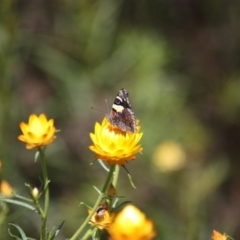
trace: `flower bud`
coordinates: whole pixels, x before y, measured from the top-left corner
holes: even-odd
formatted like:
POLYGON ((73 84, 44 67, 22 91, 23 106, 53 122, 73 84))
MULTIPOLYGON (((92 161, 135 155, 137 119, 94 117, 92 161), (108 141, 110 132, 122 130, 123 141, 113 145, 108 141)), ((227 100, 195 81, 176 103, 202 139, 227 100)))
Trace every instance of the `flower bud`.
POLYGON ((116 189, 113 185, 112 183, 111 183, 108 188, 107 193, 108 197, 113 198, 117 195, 116 189))
POLYGON ((32 195, 35 199, 38 198, 39 192, 39 190, 35 187, 32 191, 32 195))

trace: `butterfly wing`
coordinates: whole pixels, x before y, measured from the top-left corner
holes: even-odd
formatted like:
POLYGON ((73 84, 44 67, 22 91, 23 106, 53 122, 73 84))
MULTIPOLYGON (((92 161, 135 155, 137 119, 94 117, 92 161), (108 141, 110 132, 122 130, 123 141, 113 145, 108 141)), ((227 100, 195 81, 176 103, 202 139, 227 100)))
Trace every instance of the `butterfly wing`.
POLYGON ((118 93, 116 97, 112 106, 112 111, 107 116, 108 119, 111 124, 119 128, 123 131, 130 132, 136 132, 136 120, 134 112, 132 111, 130 103, 128 98, 128 94, 126 90, 125 89, 121 89, 118 93))
POLYGON ((134 114, 132 110, 128 108, 124 108, 121 112, 115 112, 114 114, 113 110, 111 116, 110 120, 111 124, 119 128, 123 131, 130 132, 136 132, 136 119, 134 114))

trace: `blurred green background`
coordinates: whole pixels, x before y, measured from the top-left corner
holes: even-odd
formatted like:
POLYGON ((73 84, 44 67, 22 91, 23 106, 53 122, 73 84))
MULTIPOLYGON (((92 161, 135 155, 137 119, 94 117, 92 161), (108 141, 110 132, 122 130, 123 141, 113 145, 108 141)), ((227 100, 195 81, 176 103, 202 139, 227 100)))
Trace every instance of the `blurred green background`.
MULTIPOLYGON (((128 90, 132 106, 144 133, 142 141, 143 153, 127 166, 138 189, 133 189, 130 185, 125 171, 121 170, 118 188, 118 194, 131 201, 154 221, 159 240, 209 240, 213 229, 226 233, 238 240, 240 235, 240 59, 240 2, 184 0, 156 1, 112 0, 28 0, 24 1, 12 0, 0 0, 0 158, 3 162, 2 179, 6 179, 19 194, 28 195, 24 182, 39 187, 40 168, 38 163, 33 162, 35 150, 27 151, 24 144, 18 141, 16 137, 20 134, 19 121, 27 122, 29 115, 44 113, 50 118, 54 118, 56 127, 61 130, 53 144, 47 150, 48 165, 50 180, 51 205, 48 227, 58 226, 65 219, 65 223, 57 239, 61 240, 70 237, 77 229, 87 214, 86 209, 78 206, 82 200, 91 206, 98 195, 92 186, 102 187, 106 174, 97 162, 90 166, 94 159, 94 154, 87 148, 91 144, 89 133, 93 131, 95 122, 100 121, 108 111, 119 89, 124 87, 128 90), (99 108, 102 112, 92 110, 90 107, 99 108)), ((38 238, 40 222, 36 213, 11 205, 8 217, 2 225, 0 239, 6 240, 10 239, 7 230, 9 222, 19 224, 26 232, 27 236, 38 238)))

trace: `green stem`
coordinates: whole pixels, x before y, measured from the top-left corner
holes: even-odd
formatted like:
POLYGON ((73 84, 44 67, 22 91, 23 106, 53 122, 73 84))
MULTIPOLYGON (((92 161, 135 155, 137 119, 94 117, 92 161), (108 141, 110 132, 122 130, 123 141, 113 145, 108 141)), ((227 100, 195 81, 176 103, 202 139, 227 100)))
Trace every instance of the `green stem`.
MULTIPOLYGON (((83 223, 75 233, 69 240, 73 240, 77 239, 77 238, 89 222, 92 217, 95 213, 98 207, 102 200, 105 196, 107 190, 112 179, 115 168, 116 165, 111 165, 110 172, 109 170, 108 176, 102 189, 101 193, 99 195, 91 212, 88 216, 83 223)), ((85 235, 84 237, 81 239, 85 239, 85 235)))
POLYGON ((115 188, 116 188, 117 183, 120 169, 119 165, 116 165, 115 171, 114 172, 113 179, 112 183, 115 188))
POLYGON ((34 201, 33 199, 34 204, 36 207, 38 211, 42 218, 43 219, 45 215, 45 214, 41 207, 38 199, 34 199, 34 198, 33 196, 34 201))
POLYGON ((93 233, 94 231, 95 233, 96 229, 92 228, 90 229, 89 229, 81 240, 87 240, 93 233))
POLYGON ((98 229, 96 232, 95 239, 93 240, 100 240, 101 234, 102 234, 102 230, 98 229))
MULTIPOLYGON (((112 184, 115 189, 116 189, 116 187, 118 179, 120 168, 120 166, 118 165, 116 165, 113 177, 112 184)), ((108 201, 108 205, 112 208, 109 209, 112 210, 113 204, 113 200, 117 199, 116 198, 116 196, 110 198, 106 201, 108 201)))
POLYGON ((49 205, 49 185, 48 187, 49 182, 47 173, 46 162, 44 151, 44 149, 40 148, 38 149, 40 154, 40 159, 42 170, 43 175, 44 189, 43 188, 45 198, 44 203, 44 207, 43 214, 41 214, 42 220, 41 238, 41 240, 46 240, 46 224, 48 215, 49 205))

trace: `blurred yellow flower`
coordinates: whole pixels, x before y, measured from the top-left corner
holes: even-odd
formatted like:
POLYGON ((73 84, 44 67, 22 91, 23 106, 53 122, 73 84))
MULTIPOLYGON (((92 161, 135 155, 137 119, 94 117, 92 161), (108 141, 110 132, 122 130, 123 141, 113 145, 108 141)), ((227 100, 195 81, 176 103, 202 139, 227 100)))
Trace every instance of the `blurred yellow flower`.
MULTIPOLYGON (((110 213, 108 207, 106 203, 100 205, 97 210, 92 217, 89 223, 97 228, 101 230, 110 226, 114 219, 116 214, 114 213, 110 213)), ((93 211, 89 209, 88 208, 88 212, 89 214, 93 211)))
POLYGON ((167 172, 180 170, 186 163, 186 157, 185 153, 182 148, 179 144, 173 141, 166 141, 158 146, 155 151, 152 159, 153 163, 157 168, 159 170, 163 172, 167 172))
POLYGON ((34 114, 31 114, 29 118, 29 122, 27 123, 22 122, 20 123, 20 127, 21 129, 23 134, 18 137, 19 140, 25 142, 26 144, 26 148, 29 149, 36 148, 34 147, 46 146, 50 145, 55 138, 55 134, 56 130, 54 126, 54 122, 53 119, 47 120, 45 114, 42 114, 38 116, 34 114))
POLYGON ((140 129, 140 126, 136 127, 138 128, 136 133, 131 133, 122 131, 119 129, 114 127, 110 124, 106 118, 104 118, 101 125, 98 123, 95 124, 95 133, 90 133, 90 137, 94 145, 89 147, 92 151, 96 153, 96 157, 110 164, 117 164, 124 165, 126 161, 129 161, 135 159, 135 154, 139 153, 142 149, 141 145, 137 145, 142 137, 143 133, 139 133, 140 129))
POLYGON ((128 205, 119 213, 118 213, 113 223, 114 224, 111 224, 107 230, 109 232, 110 236, 109 240, 151 240, 156 234, 154 230, 152 221, 148 219, 146 219, 145 215, 138 209, 134 206, 132 205, 128 205))
POLYGON ((6 180, 2 180, 1 184, 0 185, 0 195, 4 196, 2 197, 7 197, 9 198, 13 196, 13 189, 10 185, 6 180))
POLYGON ((213 230, 212 236, 212 240, 227 240, 228 238, 228 237, 225 233, 223 234, 220 233, 215 230, 213 230))

